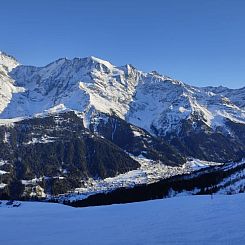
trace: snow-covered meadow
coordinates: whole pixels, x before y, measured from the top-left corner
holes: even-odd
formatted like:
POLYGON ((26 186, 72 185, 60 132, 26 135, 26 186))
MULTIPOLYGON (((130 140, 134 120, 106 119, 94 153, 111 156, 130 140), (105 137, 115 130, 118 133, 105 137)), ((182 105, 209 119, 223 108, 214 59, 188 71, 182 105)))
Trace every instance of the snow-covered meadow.
POLYGON ((99 244, 175 244, 245 244, 245 211, 244 207, 245 199, 245 194, 240 194, 229 196, 225 195, 205 196, 191 196, 171 198, 167 199, 120 205, 105 206, 84 208, 74 208, 58 204, 27 202, 23 202, 20 207, 8 207, 4 204, 0 204, 0 244, 12 245, 35 244, 43 244, 47 245, 52 244, 76 244, 80 245, 99 244))

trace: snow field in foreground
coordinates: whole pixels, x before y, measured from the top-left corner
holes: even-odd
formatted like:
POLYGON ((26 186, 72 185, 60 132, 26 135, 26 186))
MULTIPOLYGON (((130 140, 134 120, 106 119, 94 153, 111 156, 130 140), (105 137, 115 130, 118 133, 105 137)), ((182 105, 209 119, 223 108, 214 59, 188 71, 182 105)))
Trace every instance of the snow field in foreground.
POLYGON ((62 245, 67 244, 151 244, 241 244, 245 244, 245 211, 244 207, 245 199, 245 194, 240 194, 236 195, 230 196, 216 195, 212 200, 210 196, 191 196, 171 198, 167 199, 128 204, 83 208, 74 208, 58 204, 27 202, 23 202, 21 206, 17 208, 8 208, 3 205, 0 208, 0 244, 14 245, 39 244, 51 245, 56 244, 62 245))

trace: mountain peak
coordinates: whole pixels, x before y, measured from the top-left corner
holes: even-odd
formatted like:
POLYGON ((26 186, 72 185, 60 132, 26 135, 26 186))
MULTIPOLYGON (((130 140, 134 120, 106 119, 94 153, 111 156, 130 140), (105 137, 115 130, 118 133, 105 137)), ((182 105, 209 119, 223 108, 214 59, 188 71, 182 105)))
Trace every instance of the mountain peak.
POLYGON ((0 56, 10 59, 15 60, 17 62, 16 58, 13 56, 5 52, 0 50, 0 56))
POLYGON ((116 66, 105 60, 92 56, 81 58, 75 58, 71 59, 63 58, 57 60, 44 67, 34 67, 20 66, 9 74, 7 74, 11 69, 18 65, 17 61, 9 56, 1 53, 0 58, 0 67, 4 72, 6 77, 14 80, 13 84, 19 88, 6 89, 2 91, 7 99, 2 105, 4 112, 0 114, 0 118, 8 118, 22 116, 32 116, 37 113, 41 113, 61 104, 66 108, 87 113, 92 108, 95 110, 109 114, 115 114, 122 119, 127 118, 128 121, 149 131, 154 127, 161 134, 179 129, 180 122, 183 120, 192 120, 200 119, 209 127, 215 128, 221 125, 222 126, 227 119, 241 123, 245 123, 244 110, 244 91, 240 90, 230 90, 222 87, 214 88, 200 88, 191 86, 182 82, 160 74, 155 71, 147 73, 135 69, 132 65, 116 66), (15 93, 14 100, 10 103, 13 93, 15 93), (222 98, 227 97, 231 102, 222 98), (10 94, 6 97, 6 91, 10 94), (23 91, 28 91, 24 95, 23 91), (30 108, 30 105, 36 105, 30 108))
POLYGON ((12 56, 2 51, 0 51, 0 66, 2 66, 9 72, 14 68, 19 65, 18 61, 12 56))
POLYGON ((85 57, 84 59, 90 62, 104 65, 108 68, 110 69, 114 67, 114 65, 113 65, 109 62, 105 60, 98 58, 94 56, 87 56, 89 57, 85 57))

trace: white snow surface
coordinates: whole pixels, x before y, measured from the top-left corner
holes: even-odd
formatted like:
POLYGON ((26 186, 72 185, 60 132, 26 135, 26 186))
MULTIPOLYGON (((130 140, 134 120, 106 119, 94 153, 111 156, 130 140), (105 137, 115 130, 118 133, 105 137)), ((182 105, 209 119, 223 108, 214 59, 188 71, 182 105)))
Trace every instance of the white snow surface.
MULTIPOLYGON (((225 164, 223 163, 213 162, 201 160, 199 159, 193 159, 189 161, 187 161, 186 165, 188 166, 193 170, 198 170, 204 168, 206 168, 212 166, 217 166, 225 164)), ((240 162, 244 162, 244 160, 243 160, 240 162)))
POLYGON ((1 170, 0 171, 0 176, 5 174, 8 173, 8 172, 1 170))
POLYGON ((66 110, 74 110, 84 113, 87 127, 91 119, 96 112, 112 113, 129 122, 152 132, 153 127, 159 130, 162 135, 170 131, 178 131, 181 119, 191 119, 195 116, 202 120, 208 126, 214 128, 222 126, 227 119, 238 123, 245 123, 245 110, 244 106, 245 92, 244 88, 234 90, 222 87, 215 88, 211 87, 201 88, 190 86, 184 83, 159 74, 155 72, 148 73, 142 72, 129 65, 117 67, 106 61, 93 57, 68 59, 62 58, 44 67, 20 66, 15 59, 2 53, 0 60, 0 119, 28 117, 50 113, 55 113, 66 110), (8 68, 2 66, 1 62, 5 64, 8 68))
POLYGON ((212 198, 209 196, 195 196, 179 197, 136 203, 84 208, 74 208, 58 204, 27 202, 22 202, 20 207, 8 207, 2 203, 0 206, 0 215, 1 219, 0 226, 0 244, 16 245, 37 244, 53 245, 54 244, 65 245, 69 244, 80 245, 94 245, 101 244, 112 245, 116 244, 121 245, 126 244, 130 245, 143 244, 149 245, 156 244, 177 244, 181 245, 192 244, 206 245, 207 244, 229 244, 234 245, 241 244, 245 244, 245 211, 244 207, 245 199, 245 194, 237 194, 239 195, 227 196, 219 195, 212 198))
POLYGON ((18 61, 12 56, 9 55, 1 51, 0 52, 0 68, 7 70, 5 71, 10 71, 19 65, 18 61))
POLYGON ((243 169, 241 170, 236 172, 227 178, 226 178, 220 183, 219 183, 218 187, 220 187, 220 190, 216 193, 221 194, 236 194, 241 192, 245 192, 245 169, 243 169))
POLYGON ((41 136, 40 138, 36 138, 34 137, 29 141, 25 143, 23 143, 27 145, 31 144, 35 144, 39 143, 40 144, 44 144, 52 142, 53 142, 57 139, 54 137, 52 137, 45 135, 41 136))
POLYGON ((4 165, 9 164, 9 162, 5 160, 0 159, 0 167, 4 165))
POLYGON ((5 54, 0 51, 0 115, 8 106, 12 99, 14 94, 23 92, 25 88, 16 86, 14 81, 9 74, 10 71, 19 65, 17 61, 12 57, 5 54))
POLYGON ((4 183, 0 183, 0 189, 2 189, 6 186, 8 185, 4 183))

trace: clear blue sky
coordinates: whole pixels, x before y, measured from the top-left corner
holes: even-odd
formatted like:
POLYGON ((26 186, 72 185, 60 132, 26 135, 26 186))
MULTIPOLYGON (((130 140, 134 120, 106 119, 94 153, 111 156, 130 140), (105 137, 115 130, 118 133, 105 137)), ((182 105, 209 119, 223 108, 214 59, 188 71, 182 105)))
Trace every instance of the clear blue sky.
POLYGON ((131 63, 139 69, 146 71, 156 70, 161 73, 194 85, 204 86, 209 85, 222 85, 230 87, 240 87, 245 86, 245 0, 239 0, 120 0, 16 0, 10 0, 6 1, 0 0, 0 49, 13 55, 24 64, 44 65, 60 57, 83 57, 93 55, 108 60, 117 65, 131 63))

